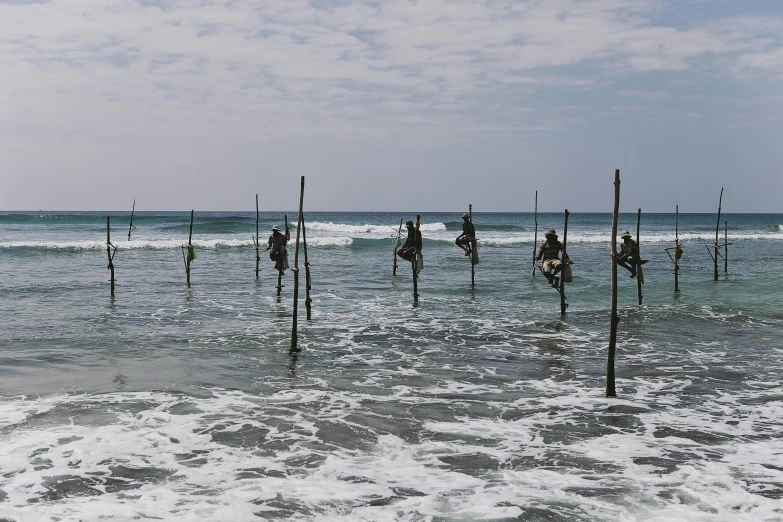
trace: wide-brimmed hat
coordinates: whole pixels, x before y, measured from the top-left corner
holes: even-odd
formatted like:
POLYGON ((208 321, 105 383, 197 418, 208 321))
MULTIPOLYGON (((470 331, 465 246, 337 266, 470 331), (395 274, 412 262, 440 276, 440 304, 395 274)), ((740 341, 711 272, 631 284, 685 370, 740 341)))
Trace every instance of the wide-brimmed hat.
POLYGON ((621 238, 625 238, 626 237, 631 238, 632 236, 629 231, 625 230, 621 235, 621 238))
POLYGON ((409 228, 414 227, 414 223, 411 221, 407 221, 405 226, 409 228))
POLYGON ((545 234, 545 236, 553 236, 557 237, 557 233, 556 233, 555 229, 549 229, 545 234))
POLYGON ((277 225, 274 225, 270 230, 270 231, 275 232, 275 231, 279 232, 280 230, 277 225))
POLYGON ((469 219, 470 217, 471 216, 467 213, 463 213, 463 215, 461 217, 464 219, 469 219))

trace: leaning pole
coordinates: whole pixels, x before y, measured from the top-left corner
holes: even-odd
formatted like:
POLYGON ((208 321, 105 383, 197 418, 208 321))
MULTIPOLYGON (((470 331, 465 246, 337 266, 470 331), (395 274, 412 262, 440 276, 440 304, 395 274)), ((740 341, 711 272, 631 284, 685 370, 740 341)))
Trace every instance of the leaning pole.
POLYGON ((611 300, 610 333, 606 374, 606 397, 616 397, 615 376, 615 356, 616 350, 617 328, 619 317, 617 314, 617 265, 616 242, 618 220, 620 193, 620 169, 615 170, 615 178, 614 182, 615 192, 612 226, 611 245, 611 300))
POLYGON ((290 348, 290 352, 296 352, 301 350, 297 347, 298 306, 299 276, 299 267, 298 263, 299 255, 299 245, 300 233, 302 229, 303 213, 303 199, 305 184, 305 177, 301 175, 301 181, 300 198, 296 239, 294 267, 293 269, 294 275, 293 315, 292 334, 290 348))
POLYGON ((718 281, 718 266, 719 244, 719 237, 720 219, 722 202, 723 186, 720 193, 715 236, 714 247, 714 254, 713 258, 714 264, 714 281, 718 281))

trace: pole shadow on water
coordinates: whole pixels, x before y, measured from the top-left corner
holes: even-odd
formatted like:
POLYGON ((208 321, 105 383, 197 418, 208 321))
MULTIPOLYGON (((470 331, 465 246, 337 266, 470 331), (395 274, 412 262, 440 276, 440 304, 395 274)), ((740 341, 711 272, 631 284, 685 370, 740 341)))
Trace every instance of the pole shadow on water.
POLYGON ((296 372, 297 370, 297 365, 298 361, 299 353, 298 351, 289 351, 289 360, 286 373, 288 378, 293 379, 297 379, 298 377, 296 372))

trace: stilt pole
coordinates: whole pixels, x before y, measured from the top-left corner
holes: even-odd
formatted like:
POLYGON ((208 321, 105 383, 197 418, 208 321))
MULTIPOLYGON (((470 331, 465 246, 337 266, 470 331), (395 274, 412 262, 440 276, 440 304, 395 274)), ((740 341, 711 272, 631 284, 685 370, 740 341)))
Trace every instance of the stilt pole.
POLYGON ((535 225, 534 240, 533 251, 532 272, 531 277, 535 276, 536 272, 536 266, 537 244, 537 229, 538 225, 537 218, 537 190, 535 196, 535 208, 534 215, 535 225))
POLYGON ((399 241, 401 234, 401 230, 403 223, 403 218, 401 218, 397 236, 394 242, 393 255, 393 276, 396 276, 397 264, 397 252, 399 241))
POLYGON ((116 249, 111 242, 110 233, 110 215, 107 215, 107 237, 106 241, 107 249, 108 265, 107 267, 110 271, 110 295, 113 297, 115 293, 115 275, 113 261, 114 254, 116 253, 116 249))
MULTIPOLYGON (((413 286, 414 291, 413 295, 414 299, 414 303, 418 303, 418 275, 416 270, 417 258, 419 251, 414 248, 414 252, 414 256, 412 264, 413 286)), ((414 237, 414 246, 415 248, 415 241, 418 235, 420 227, 420 215, 417 215, 416 217, 414 237)))
POLYGON ((190 285, 190 267, 192 260, 191 254, 192 246, 192 235, 194 215, 194 209, 191 210, 190 224, 188 246, 188 250, 186 258, 186 276, 187 284, 190 285))
MULTIPOLYGON (((470 258, 471 266, 471 287, 474 288, 475 286, 475 265, 473 262, 473 253, 471 249, 471 259, 470 258)), ((473 226, 472 217, 472 204, 469 204, 469 219, 472 227, 473 226)), ((471 244, 471 248, 474 246, 471 244)))
POLYGON ((561 275, 559 284, 559 288, 561 307, 561 316, 565 315, 568 305, 565 294, 565 279, 564 275, 565 265, 568 261, 566 246, 567 244, 567 230, 569 214, 569 210, 565 209, 564 216, 564 227, 562 247, 563 247, 563 255, 562 257, 563 269, 561 269, 561 275))
POLYGON ((606 397, 616 397, 615 378, 615 357, 616 349, 617 327, 619 320, 617 313, 617 262, 616 243, 618 219, 620 194, 620 172, 618 168, 615 172, 615 178, 614 182, 615 190, 615 194, 612 225, 611 248, 611 300, 610 333, 606 374, 606 397))
POLYGON ((133 219, 135 211, 135 198, 134 198, 131 216, 130 217, 130 221, 128 235, 128 242, 131 238, 131 235, 132 231, 136 228, 133 224, 133 219))
POLYGON ((640 247, 640 226, 641 210, 639 207, 637 217, 636 239, 637 249, 637 267, 636 265, 637 273, 637 284, 638 304, 642 305, 643 298, 642 291, 642 286, 644 281, 643 276, 641 261, 640 247))
POLYGON ((718 213, 716 228, 714 247, 714 254, 713 258, 714 262, 714 281, 718 281, 718 249, 719 241, 718 243, 719 231, 720 219, 722 200, 723 188, 722 186, 720 194, 718 213))
POLYGON ((301 220, 302 232, 302 237, 304 253, 305 278, 306 290, 306 297, 305 301, 306 311, 306 316, 307 320, 311 320, 311 302, 312 300, 310 296, 311 284, 310 265, 307 252, 306 233, 305 221, 303 215, 301 220))
POLYGON ((678 229, 678 204, 676 207, 675 230, 675 251, 674 262, 675 278, 674 276, 675 284, 675 292, 679 291, 678 278, 679 271, 678 262, 679 255, 678 252, 679 248, 678 229))
POLYGON ((260 260, 260 254, 259 250, 260 246, 259 227, 259 207, 258 194, 256 194, 256 234, 254 239, 256 254, 255 275, 257 279, 259 278, 260 260))
MULTIPOLYGON (((679 268, 678 261, 682 254, 682 249, 679 243, 678 231, 679 209, 678 205, 676 206, 675 223, 675 247, 669 247, 664 249, 665 251, 672 261, 674 265, 674 286, 675 292, 679 292, 679 268), (674 256, 672 256, 671 250, 674 250, 674 256)), ((708 247, 708 253, 709 251, 709 245, 708 247)))
POLYGON ((302 213, 303 209, 303 199, 305 184, 305 177, 301 175, 300 202, 298 216, 296 241, 295 248, 295 255, 293 271, 294 275, 293 313, 292 333, 290 351, 295 352, 300 351, 297 345, 298 308, 299 274, 298 255, 299 257, 299 241, 303 217, 302 213))

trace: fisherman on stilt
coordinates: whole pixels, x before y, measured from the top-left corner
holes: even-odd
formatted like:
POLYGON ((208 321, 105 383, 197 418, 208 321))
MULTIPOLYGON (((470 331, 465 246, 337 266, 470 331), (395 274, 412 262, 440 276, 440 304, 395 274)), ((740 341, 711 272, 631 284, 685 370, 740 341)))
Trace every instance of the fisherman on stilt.
POLYGON ((558 288, 559 278, 557 275, 562 269, 562 262, 558 255, 563 249, 563 245, 558 239, 555 229, 549 229, 545 235, 545 240, 540 247, 536 259, 537 261, 543 259, 542 271, 548 281, 553 287, 558 288))
POLYGON ((635 278, 637 274, 637 266, 646 264, 649 260, 641 260, 639 256, 639 251, 637 243, 633 240, 629 231, 624 231, 621 236, 623 243, 620 248, 620 252, 617 258, 617 264, 627 269, 630 273, 630 278, 635 278))
POLYGON ((422 236, 420 230, 416 230, 413 221, 407 221, 406 226, 408 234, 406 241, 397 252, 397 255, 401 258, 412 263, 415 262, 416 253, 421 252, 422 246, 422 236))
POLYGON ((475 229, 470 220, 470 216, 467 212, 462 215, 463 222, 462 227, 462 232, 455 240, 456 245, 463 249, 465 256, 472 256, 472 243, 475 239, 475 229))
POLYGON ((269 236, 267 250, 271 250, 269 255, 271 260, 275 262, 275 269, 280 272, 284 271, 287 267, 286 258, 286 244, 290 236, 290 232, 288 229, 285 234, 281 233, 277 225, 274 225, 271 230, 272 234, 269 236))

